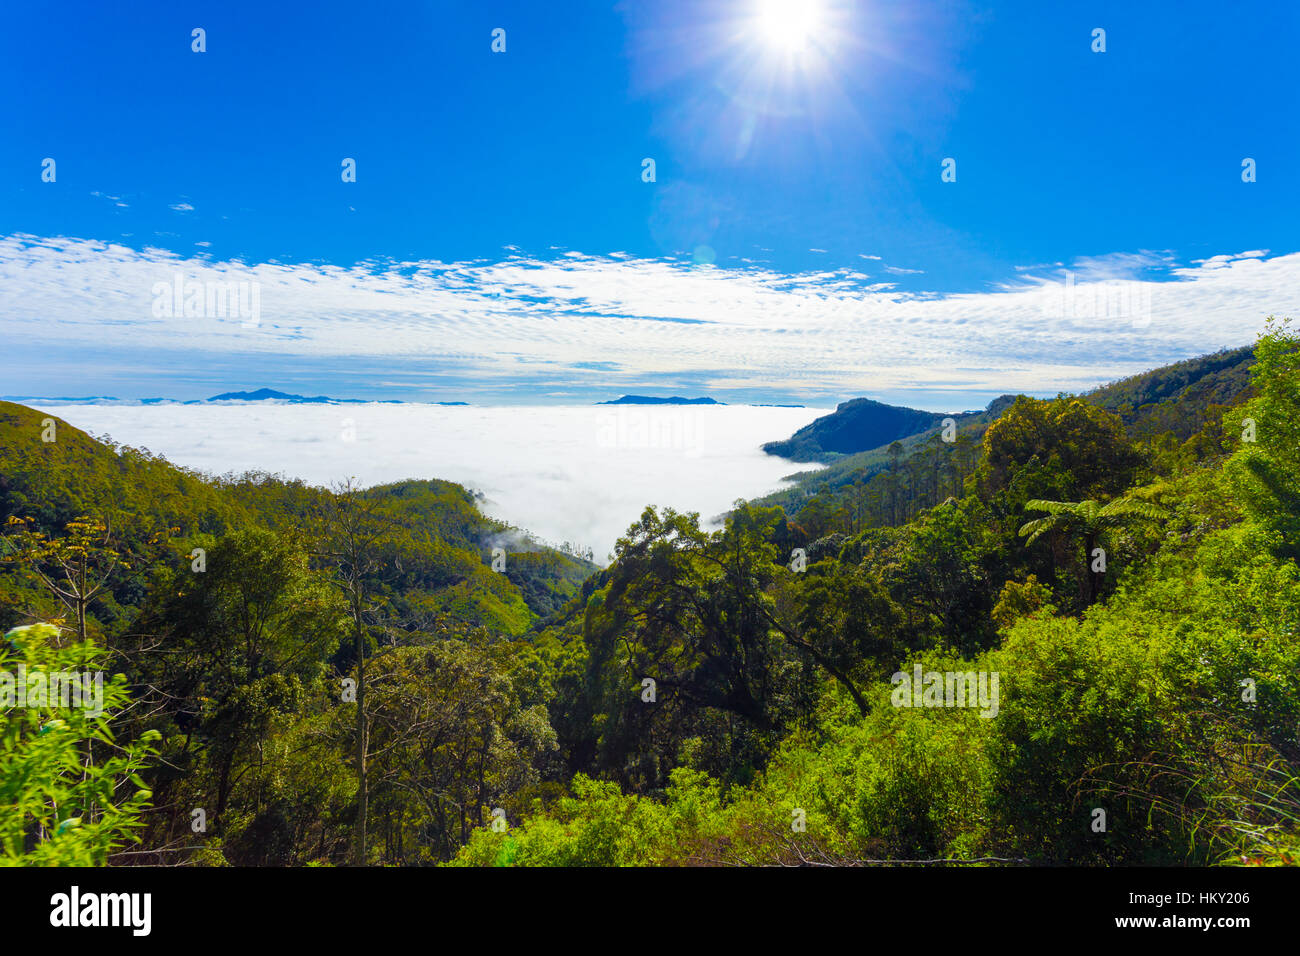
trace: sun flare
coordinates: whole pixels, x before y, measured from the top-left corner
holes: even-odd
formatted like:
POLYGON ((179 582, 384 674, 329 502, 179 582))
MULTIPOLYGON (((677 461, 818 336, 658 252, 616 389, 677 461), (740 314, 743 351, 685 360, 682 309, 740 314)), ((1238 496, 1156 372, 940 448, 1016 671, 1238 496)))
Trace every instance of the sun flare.
POLYGON ((765 43, 771 47, 786 52, 797 52, 805 48, 815 36, 822 24, 823 14, 821 4, 815 0, 760 0, 757 15, 758 27, 765 43))

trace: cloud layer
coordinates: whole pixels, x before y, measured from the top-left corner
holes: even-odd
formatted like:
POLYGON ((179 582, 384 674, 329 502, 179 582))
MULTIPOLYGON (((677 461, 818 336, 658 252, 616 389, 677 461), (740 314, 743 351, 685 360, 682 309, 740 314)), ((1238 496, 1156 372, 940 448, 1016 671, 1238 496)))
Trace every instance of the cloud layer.
POLYGON ((443 478, 461 483, 485 494, 484 510, 555 543, 566 541, 592 549, 602 559, 647 504, 667 505, 683 511, 699 511, 705 521, 729 509, 737 497, 755 497, 777 488, 783 475, 815 468, 762 454, 760 443, 786 437, 827 410, 733 406, 488 408, 371 404, 353 406, 233 404, 184 406, 62 405, 50 403, 40 407, 91 433, 161 454, 174 463, 215 474, 262 469, 322 485, 352 477, 366 486, 411 478, 443 478))
MULTIPOLYGON (((302 361, 318 371, 392 368, 409 387, 413 368, 480 391, 519 386, 544 397, 547 387, 575 381, 613 391, 685 381, 715 393, 782 395, 809 402, 858 395, 1036 392, 1077 389, 1176 359, 1251 341, 1270 313, 1284 314, 1300 297, 1300 253, 1270 256, 1265 250, 1222 254, 1180 265, 1169 253, 1133 253, 1023 270, 999 289, 956 294, 903 291, 882 276, 843 268, 786 275, 758 265, 726 269, 681 259, 563 253, 545 259, 513 252, 494 262, 365 262, 350 266, 226 261, 84 239, 16 235, 0 239, 0 321, 28 364, 46 355, 52 371, 78 350, 130 357, 139 388, 130 398, 153 394, 147 380, 184 367, 215 362, 261 368, 302 361), (156 287, 181 282, 258 284, 261 320, 251 328, 236 315, 156 316, 156 287)), ((42 393, 27 379, 3 391, 42 393)))

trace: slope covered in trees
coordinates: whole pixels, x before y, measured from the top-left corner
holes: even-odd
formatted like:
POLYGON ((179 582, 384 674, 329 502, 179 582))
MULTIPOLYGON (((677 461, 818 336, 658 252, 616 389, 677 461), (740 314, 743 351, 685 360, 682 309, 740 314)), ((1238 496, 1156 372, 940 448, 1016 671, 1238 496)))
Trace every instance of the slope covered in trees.
POLYGON ((876 448, 916 434, 934 426, 945 416, 903 407, 889 405, 865 398, 858 398, 840 404, 835 411, 801 428, 788 440, 768 442, 762 447, 765 452, 801 462, 833 459, 839 456, 876 448))
POLYGON ((1145 437, 1167 431, 1180 440, 1186 440, 1201 429, 1214 410, 1221 410, 1250 396, 1250 367, 1254 359, 1252 347, 1244 347, 1190 359, 1134 376, 1097 388, 1083 396, 1088 400, 1119 415, 1128 429, 1137 435, 1145 437))
MULTIPOLYGON (((79 517, 92 513, 104 521, 121 550, 146 562, 166 552, 185 552, 197 537, 215 538, 238 530, 259 527, 287 535, 308 535, 329 493, 301 482, 258 473, 213 478, 177 467, 146 450, 114 445, 25 406, 0 401, 0 522, 14 516, 31 519, 32 527, 51 536, 79 517)), ((385 539, 395 576, 395 591, 470 623, 492 625, 519 634, 569 599, 594 567, 588 562, 530 543, 500 522, 481 515, 470 492, 453 483, 436 480, 413 480, 370 488, 361 495, 383 509, 395 527, 385 539), (507 554, 505 575, 493 574, 483 556, 490 554, 489 542, 513 540, 530 550, 507 554)), ((114 584, 114 593, 128 603, 137 604, 142 584, 137 575, 122 575, 114 584)), ((18 619, 0 604, 0 625, 12 625, 18 619)))
MULTIPOLYGON (((818 419, 786 442, 763 445, 772 454, 816 447, 815 436, 834 434, 846 441, 847 455, 812 453, 796 460, 829 460, 827 468, 792 475, 793 485, 759 499, 763 505, 779 505, 813 536, 856 533, 864 527, 896 524, 943 501, 973 471, 977 447, 984 433, 1019 397, 1006 395, 994 400, 984 412, 951 415, 955 427, 946 438, 954 447, 952 453, 945 449, 940 414, 924 429, 873 448, 868 437, 856 443, 848 437, 856 434, 841 411, 863 400, 842 404, 836 412, 818 419)), ((1246 347, 1176 363, 1106 385, 1074 397, 1118 416, 1130 435, 1150 443, 1154 453, 1167 458, 1212 454, 1223 445, 1220 423, 1225 410, 1249 397, 1252 348, 1246 347)), ((861 407, 859 417, 878 408, 911 412, 873 403, 861 407)))

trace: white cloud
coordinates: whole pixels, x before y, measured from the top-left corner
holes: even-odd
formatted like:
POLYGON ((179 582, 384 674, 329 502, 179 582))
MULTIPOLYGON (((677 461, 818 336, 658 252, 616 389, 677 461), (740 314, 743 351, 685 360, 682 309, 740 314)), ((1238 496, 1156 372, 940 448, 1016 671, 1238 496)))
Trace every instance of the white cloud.
POLYGON ((630 376, 708 379, 721 389, 742 382, 807 389, 799 394, 853 395, 921 388, 1045 392, 1078 388, 1184 357, 1252 341, 1268 313, 1282 314, 1300 300, 1300 252, 1266 258, 1263 251, 1217 256, 1185 266, 1170 265, 1167 254, 1142 253, 1076 260, 1075 295, 1164 263, 1163 280, 1137 282, 1151 309, 1142 323, 1123 315, 1062 317, 1047 306, 1063 276, 1025 273, 997 290, 954 294, 906 292, 845 269, 786 274, 759 265, 702 268, 680 260, 591 255, 570 251, 550 260, 514 255, 495 262, 379 261, 346 266, 218 261, 102 241, 17 235, 0 239, 0 318, 9 339, 65 356, 81 346, 129 351, 142 366, 156 353, 201 357, 310 357, 325 363, 351 358, 436 363, 474 381, 506 380, 521 373, 517 356, 561 372, 576 362, 608 362, 630 376), (260 327, 244 330, 239 318, 155 318, 150 289, 179 275, 185 280, 259 282, 260 327))
POLYGON ((1172 253, 1143 250, 1136 253, 1115 253, 1099 256, 1086 256, 1075 259, 1072 265, 1072 269, 1078 277, 1099 281, 1139 278, 1147 271, 1171 267, 1177 263, 1172 253))
POLYGON ((1203 269, 1212 269, 1221 268, 1237 261, 1249 259, 1261 259, 1267 255, 1268 250, 1254 250, 1235 254, 1226 254, 1218 255, 1205 259, 1193 260, 1191 264, 1203 267, 1203 269))

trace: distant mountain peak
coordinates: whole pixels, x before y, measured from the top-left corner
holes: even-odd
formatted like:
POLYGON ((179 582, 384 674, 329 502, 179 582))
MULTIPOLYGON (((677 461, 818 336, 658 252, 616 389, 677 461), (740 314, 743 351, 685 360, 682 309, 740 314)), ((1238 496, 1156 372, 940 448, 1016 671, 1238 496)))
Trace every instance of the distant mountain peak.
MULTIPOLYGON (((364 404, 371 402, 382 404, 405 404, 399 400, 338 399, 321 395, 309 397, 263 387, 254 391, 227 392, 208 398, 206 402, 233 401, 279 401, 295 404, 364 404)), ((438 401, 425 404, 444 406, 465 406, 470 404, 462 401, 438 401)))
POLYGON ((726 404, 709 397, 687 398, 676 396, 667 398, 632 395, 625 395, 617 399, 598 403, 598 405, 716 405, 726 404))
POLYGON ((929 429, 947 417, 943 414, 890 405, 869 398, 855 398, 839 404, 833 413, 820 417, 797 431, 788 440, 769 442, 762 446, 767 453, 799 461, 824 461, 836 457, 882 446, 929 429))
POLYGON ((325 396, 306 397, 301 395, 281 392, 276 390, 264 387, 253 391, 225 392, 211 397, 206 401, 261 401, 276 400, 300 403, 329 403, 333 400, 325 396))

